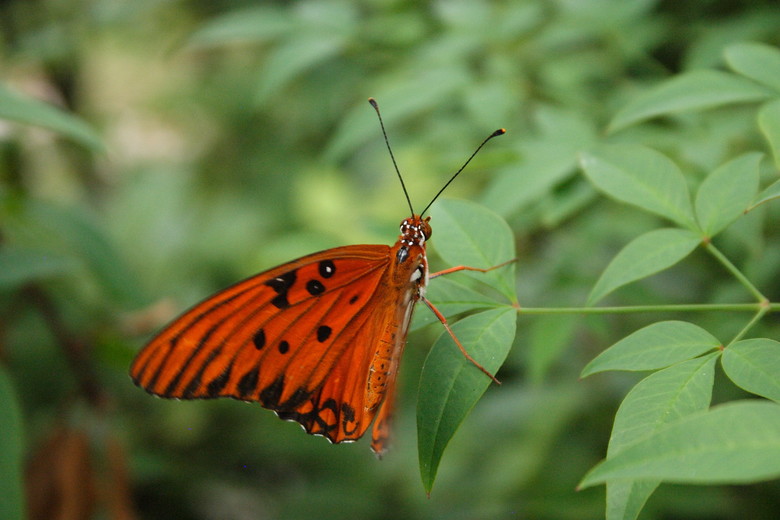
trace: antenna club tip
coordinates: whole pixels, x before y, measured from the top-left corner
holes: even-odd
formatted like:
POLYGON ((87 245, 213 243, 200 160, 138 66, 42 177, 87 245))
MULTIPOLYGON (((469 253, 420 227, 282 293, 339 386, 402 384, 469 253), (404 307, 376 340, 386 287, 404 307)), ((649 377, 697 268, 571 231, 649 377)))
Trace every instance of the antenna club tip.
POLYGON ((494 132, 491 137, 493 137, 505 134, 506 133, 506 129, 504 128, 500 128, 494 132))
POLYGON ((369 97, 368 100, 368 102, 375 108, 379 107, 376 101, 373 97, 369 97))

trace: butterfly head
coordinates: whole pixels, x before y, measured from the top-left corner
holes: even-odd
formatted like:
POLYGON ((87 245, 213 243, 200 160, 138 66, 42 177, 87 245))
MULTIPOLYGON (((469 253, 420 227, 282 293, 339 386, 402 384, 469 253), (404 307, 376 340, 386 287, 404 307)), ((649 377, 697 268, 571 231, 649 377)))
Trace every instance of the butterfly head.
POLYGON ((405 219, 401 222, 400 231, 400 239, 402 243, 409 246, 416 245, 423 246, 425 241, 429 239, 432 233, 431 227, 429 223, 430 217, 423 218, 419 215, 415 215, 405 219))
POLYGON ((397 259, 399 263, 403 263, 409 255, 410 249, 414 247, 424 248, 425 241, 429 239, 432 233, 431 227, 429 223, 430 217, 422 217, 418 215, 414 215, 401 221, 399 243, 400 247, 397 253, 397 259))

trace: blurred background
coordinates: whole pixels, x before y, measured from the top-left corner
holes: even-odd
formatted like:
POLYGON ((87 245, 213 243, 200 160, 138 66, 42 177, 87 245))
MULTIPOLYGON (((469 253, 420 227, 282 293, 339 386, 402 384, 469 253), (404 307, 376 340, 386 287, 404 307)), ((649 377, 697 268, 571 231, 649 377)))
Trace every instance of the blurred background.
MULTIPOLYGON (((644 324, 675 316, 521 316, 514 348, 499 375, 503 386, 490 388, 447 448, 432 495, 426 498, 417 468, 415 418, 417 380, 428 347, 442 327, 422 325, 411 335, 401 371, 401 396, 393 450, 378 462, 366 443, 332 446, 255 405, 233 401, 167 402, 134 387, 127 374, 130 361, 151 334, 188 305, 243 277, 313 251, 350 243, 392 243, 408 210, 367 97, 377 98, 413 203, 420 210, 488 133, 505 126, 509 133, 487 146, 445 195, 480 202, 507 218, 517 238, 519 303, 531 307, 583 305, 591 287, 613 254, 636 235, 661 225, 658 219, 603 199, 577 173, 576 151, 605 138, 605 125, 626 100, 680 71, 722 65, 723 46, 745 40, 779 44, 780 8, 775 1, 548 0, 415 2, 400 0, 261 2, 234 0, 7 0, 0 3, 0 139, 0 320, 0 354, 6 433, 22 455, 4 463, 22 472, 28 517, 71 519, 359 519, 600 518, 604 513, 603 487, 575 493, 577 481, 605 454, 614 411, 639 374, 612 374, 578 380, 583 365, 608 345, 644 324)), ((648 123, 608 139, 628 138, 655 147, 681 164, 694 185, 714 167, 746 149, 767 150, 745 108, 735 107, 648 123)), ((774 518, 780 507, 780 488, 776 482, 738 487, 661 486, 640 518, 774 518)), ((672 270, 620 291, 609 304, 750 301, 703 253, 672 270)), ((765 213, 724 234, 722 247, 776 297, 777 227, 765 213)), ((733 335, 744 323, 715 314, 688 317, 716 334, 733 335)), ((739 391, 716 381, 716 399, 731 399, 739 391)), ((432 268, 446 267, 436 260, 433 234, 432 268)))

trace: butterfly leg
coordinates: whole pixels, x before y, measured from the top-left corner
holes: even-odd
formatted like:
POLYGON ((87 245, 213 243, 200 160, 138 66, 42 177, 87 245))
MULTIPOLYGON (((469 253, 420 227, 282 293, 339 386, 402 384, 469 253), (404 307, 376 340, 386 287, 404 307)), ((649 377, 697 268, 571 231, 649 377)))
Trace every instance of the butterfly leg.
POLYGON ((517 261, 517 257, 488 268, 479 268, 467 266, 456 266, 440 271, 430 274, 428 278, 434 278, 436 277, 461 271, 470 271, 483 272, 483 273, 491 271, 507 265, 517 261))
POLYGON ((420 298, 439 320, 458 347, 466 359, 490 378, 494 382, 500 385, 501 383, 497 378, 478 362, 468 353, 454 333, 445 317, 428 299, 423 296, 420 298))

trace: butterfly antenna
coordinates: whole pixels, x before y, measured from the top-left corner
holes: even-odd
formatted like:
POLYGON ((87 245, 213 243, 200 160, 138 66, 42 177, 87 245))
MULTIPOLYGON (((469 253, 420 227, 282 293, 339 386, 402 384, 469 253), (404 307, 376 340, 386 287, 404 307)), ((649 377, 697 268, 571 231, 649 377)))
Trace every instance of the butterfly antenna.
POLYGON ((507 132, 503 127, 494 132, 483 141, 465 162, 439 191, 433 198, 420 214, 422 217, 436 200, 453 181, 466 167, 474 157, 488 141, 495 137, 505 134, 507 132))
POLYGON ((392 150, 390 146, 388 138, 379 108, 378 104, 374 98, 370 97, 368 100, 369 102, 375 110, 379 119, 380 124, 384 139, 394 167, 399 179, 410 210, 413 217, 414 212, 408 192, 398 167, 392 150))

